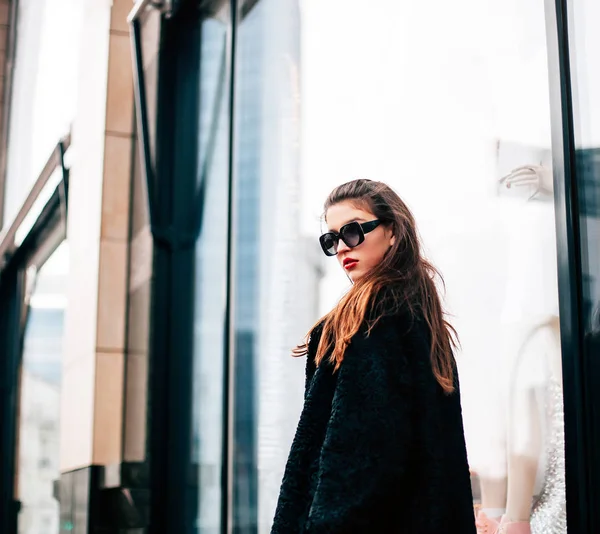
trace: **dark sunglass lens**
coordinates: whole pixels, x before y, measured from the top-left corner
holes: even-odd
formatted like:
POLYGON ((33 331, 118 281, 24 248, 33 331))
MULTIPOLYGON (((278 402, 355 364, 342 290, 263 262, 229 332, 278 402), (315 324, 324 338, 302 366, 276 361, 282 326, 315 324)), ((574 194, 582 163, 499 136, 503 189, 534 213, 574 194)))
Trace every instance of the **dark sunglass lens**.
POLYGON ((345 243, 350 247, 355 247, 360 244, 361 240, 362 232, 359 223, 350 223, 342 228, 341 232, 341 236, 345 243))
POLYGON ((326 255, 335 255, 337 251, 337 241, 335 237, 331 234, 325 234, 320 237, 320 241, 322 248, 326 255))

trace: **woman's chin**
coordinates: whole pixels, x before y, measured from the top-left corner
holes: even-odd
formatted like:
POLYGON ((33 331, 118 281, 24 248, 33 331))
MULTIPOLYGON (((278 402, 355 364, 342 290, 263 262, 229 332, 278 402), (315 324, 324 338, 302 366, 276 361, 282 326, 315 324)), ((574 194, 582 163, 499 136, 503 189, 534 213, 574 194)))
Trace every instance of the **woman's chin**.
POLYGON ((350 279, 354 284, 361 276, 363 274, 357 271, 352 271, 347 273, 350 279))

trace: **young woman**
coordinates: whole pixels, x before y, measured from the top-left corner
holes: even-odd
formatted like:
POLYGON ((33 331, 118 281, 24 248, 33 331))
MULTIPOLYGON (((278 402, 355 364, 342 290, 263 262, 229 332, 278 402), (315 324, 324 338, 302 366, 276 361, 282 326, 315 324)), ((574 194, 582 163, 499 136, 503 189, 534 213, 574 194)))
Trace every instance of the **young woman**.
POLYGON ((475 524, 456 369, 452 351, 455 331, 445 320, 434 279, 435 269, 421 255, 414 218, 399 196, 383 183, 357 179, 336 188, 325 202, 325 219, 329 229, 319 240, 326 256, 335 256, 354 285, 335 307, 310 330, 307 343, 297 348, 295 355, 307 355, 305 402, 285 471, 271 534, 395 534, 475 534, 475 524))

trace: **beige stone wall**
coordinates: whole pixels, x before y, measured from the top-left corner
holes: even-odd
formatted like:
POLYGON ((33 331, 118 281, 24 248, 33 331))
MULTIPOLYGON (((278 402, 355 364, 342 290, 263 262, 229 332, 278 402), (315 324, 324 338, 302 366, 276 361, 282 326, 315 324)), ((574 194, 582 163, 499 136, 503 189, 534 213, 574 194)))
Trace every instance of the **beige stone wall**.
POLYGON ((100 274, 98 288, 97 352, 93 459, 93 464, 107 464, 120 462, 122 458, 122 441, 126 307, 132 150, 133 146, 134 102, 132 65, 130 40, 126 16, 132 4, 129 0, 114 0, 111 11, 104 153, 103 187, 100 244, 100 274))
POLYGON ((68 236, 71 258, 70 262, 69 299, 65 330, 65 361, 62 396, 61 429, 61 470, 65 471, 92 464, 106 465, 122 461, 123 432, 125 349, 131 179, 134 115, 133 77, 129 33, 126 17, 132 6, 131 0, 86 0, 83 31, 78 110, 73 126, 74 159, 71 172, 70 201, 68 236))

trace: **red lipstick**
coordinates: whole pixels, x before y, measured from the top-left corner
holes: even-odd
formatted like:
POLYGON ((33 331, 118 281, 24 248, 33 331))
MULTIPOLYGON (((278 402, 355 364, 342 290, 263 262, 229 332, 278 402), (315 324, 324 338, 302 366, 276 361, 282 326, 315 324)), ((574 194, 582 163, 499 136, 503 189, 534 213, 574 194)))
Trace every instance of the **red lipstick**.
POLYGON ((353 258, 345 258, 343 261, 343 265, 344 269, 349 270, 353 268, 358 264, 358 260, 357 260, 353 258))

